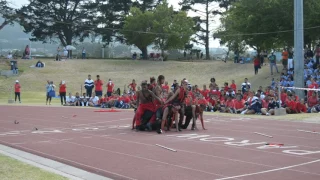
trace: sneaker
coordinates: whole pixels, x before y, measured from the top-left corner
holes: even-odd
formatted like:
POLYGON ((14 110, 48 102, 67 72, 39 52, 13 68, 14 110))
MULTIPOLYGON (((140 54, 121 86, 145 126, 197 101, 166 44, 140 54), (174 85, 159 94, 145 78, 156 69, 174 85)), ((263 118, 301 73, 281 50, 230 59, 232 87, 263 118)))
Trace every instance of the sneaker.
POLYGON ((266 113, 266 116, 270 116, 270 114, 268 113, 266 113))

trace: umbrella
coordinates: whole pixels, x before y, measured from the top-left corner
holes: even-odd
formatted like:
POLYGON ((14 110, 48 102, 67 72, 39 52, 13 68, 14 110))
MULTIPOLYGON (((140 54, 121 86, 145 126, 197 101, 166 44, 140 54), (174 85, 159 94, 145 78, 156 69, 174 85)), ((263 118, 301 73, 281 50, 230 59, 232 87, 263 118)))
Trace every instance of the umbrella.
POLYGON ((70 50, 75 50, 77 49, 73 46, 69 45, 65 47, 67 48, 65 49, 70 50))

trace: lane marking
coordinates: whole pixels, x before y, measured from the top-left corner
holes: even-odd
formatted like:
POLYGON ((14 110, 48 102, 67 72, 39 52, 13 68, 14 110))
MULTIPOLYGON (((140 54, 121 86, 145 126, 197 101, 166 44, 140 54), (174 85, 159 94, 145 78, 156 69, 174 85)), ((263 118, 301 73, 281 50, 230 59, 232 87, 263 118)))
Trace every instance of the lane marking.
POLYGON ((73 138, 68 138, 70 139, 61 139, 62 141, 66 141, 73 140, 73 138))
POLYGON ((216 179, 217 180, 223 180, 232 179, 244 177, 260 174, 262 174, 272 172, 284 170, 289 169, 296 167, 302 166, 315 163, 320 162, 320 159, 319 159, 317 160, 316 160, 308 162, 295 165, 283 167, 281 168, 273 169, 265 171, 258 172, 254 173, 245 174, 241 175, 228 177, 224 178, 216 179))
POLYGON ((320 132, 310 131, 297 129, 298 131, 303 132, 316 134, 320 134, 320 132))
POLYGON ((156 145, 156 146, 169 150, 175 152, 177 152, 177 150, 170 148, 157 144, 156 145))
POLYGON ((271 138, 273 138, 273 136, 267 135, 262 133, 256 132, 253 133, 256 134, 264 136, 271 138))

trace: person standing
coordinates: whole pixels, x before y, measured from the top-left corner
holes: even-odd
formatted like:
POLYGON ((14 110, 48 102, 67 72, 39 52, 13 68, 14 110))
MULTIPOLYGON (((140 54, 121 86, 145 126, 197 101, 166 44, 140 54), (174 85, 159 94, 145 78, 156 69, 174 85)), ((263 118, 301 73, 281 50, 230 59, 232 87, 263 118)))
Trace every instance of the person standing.
POLYGON ((48 103, 48 101, 50 106, 51 104, 52 97, 54 97, 52 93, 53 91, 54 93, 55 85, 54 86, 53 81, 47 81, 48 83, 46 86, 47 93, 46 98, 46 106, 48 103))
POLYGON ((20 85, 18 80, 14 81, 16 82, 15 85, 15 104, 17 100, 17 96, 20 104, 21 102, 20 95, 21 89, 21 85, 20 85))
POLYGON ((293 59, 293 55, 294 57, 292 49, 289 49, 288 52, 288 70, 289 70, 294 68, 293 59))
POLYGON ((91 78, 91 75, 88 75, 88 79, 85 80, 85 84, 86 94, 89 98, 90 97, 92 96, 92 91, 94 87, 94 82, 91 78))
POLYGON ((260 67, 260 59, 257 57, 255 57, 254 60, 253 64, 254 62, 254 70, 256 76, 258 74, 258 70, 260 67))
POLYGON ((289 55, 288 51, 284 48, 282 54, 282 58, 283 70, 287 69, 288 63, 288 55, 289 55))
POLYGON ((65 81, 61 81, 61 83, 59 85, 59 92, 61 100, 61 105, 66 105, 66 86, 65 81))
POLYGON ((86 57, 86 51, 84 47, 83 46, 82 53, 82 59, 85 59, 86 57))
POLYGON ((114 84, 110 78, 109 81, 107 85, 107 95, 109 98, 112 94, 114 88, 114 84))
POLYGON ((276 55, 275 57, 274 52, 272 52, 268 59, 269 59, 271 74, 272 76, 273 74, 273 68, 274 66, 277 71, 277 73, 279 73, 276 63, 276 55))
POLYGON ((103 82, 104 81, 100 80, 100 76, 98 75, 97 74, 97 79, 94 83, 95 88, 95 92, 96 96, 101 97, 102 97, 103 91, 103 82))
POLYGON ((320 65, 319 64, 320 56, 320 45, 319 43, 316 47, 314 54, 316 55, 316 66, 320 65))

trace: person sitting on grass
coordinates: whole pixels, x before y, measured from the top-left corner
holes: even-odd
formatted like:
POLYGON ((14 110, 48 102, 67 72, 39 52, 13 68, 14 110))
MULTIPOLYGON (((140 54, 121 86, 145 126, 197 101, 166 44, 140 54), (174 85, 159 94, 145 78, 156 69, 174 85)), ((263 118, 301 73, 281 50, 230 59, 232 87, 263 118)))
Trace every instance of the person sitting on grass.
POLYGON ((275 114, 275 109, 280 107, 280 103, 281 102, 277 101, 277 96, 273 97, 270 95, 268 95, 265 99, 263 104, 263 108, 261 110, 262 115, 268 115, 266 116, 273 115, 275 114), (267 102, 267 108, 266 106, 265 102, 266 104, 267 102))
POLYGON ((89 100, 89 106, 92 107, 99 107, 99 100, 100 98, 98 96, 97 97, 93 91, 92 96, 89 100))
POLYGON ((81 98, 78 92, 77 92, 75 96, 75 101, 74 102, 75 106, 81 106, 81 98))
POLYGON ((75 98, 76 97, 72 96, 72 93, 68 93, 70 94, 66 97, 66 102, 65 106, 74 106, 75 104, 75 98))
POLYGON ((314 91, 312 92, 312 96, 308 97, 308 112, 311 113, 311 109, 315 106, 318 105, 318 101, 319 103, 317 93, 318 92, 314 91))
POLYGON ((99 103, 101 106, 101 108, 108 108, 108 100, 107 102, 108 98, 106 93, 103 98, 102 96, 99 101, 99 103))
POLYGON ((297 108, 297 103, 295 102, 294 97, 290 94, 288 97, 288 99, 286 103, 286 110, 287 114, 295 114, 297 113, 296 106, 297 108))
POLYGON ((300 102, 297 103, 297 108, 296 106, 297 113, 307 113, 307 107, 304 99, 301 99, 300 102))
POLYGON ((87 94, 85 93, 84 92, 82 97, 81 95, 81 105, 84 106, 88 106, 89 105, 89 101, 88 103, 89 100, 89 97, 85 95, 87 94))
POLYGON ((242 99, 242 95, 241 94, 237 94, 236 97, 237 98, 233 101, 233 105, 231 109, 231 113, 238 114, 239 114, 246 109, 245 105, 245 101, 242 99))

